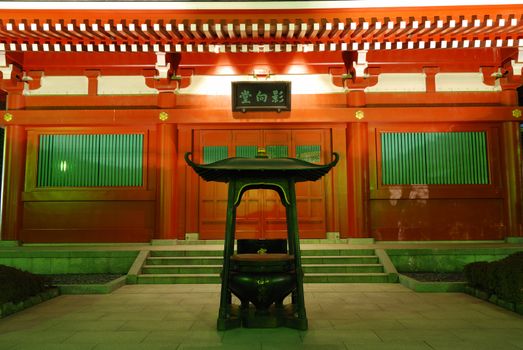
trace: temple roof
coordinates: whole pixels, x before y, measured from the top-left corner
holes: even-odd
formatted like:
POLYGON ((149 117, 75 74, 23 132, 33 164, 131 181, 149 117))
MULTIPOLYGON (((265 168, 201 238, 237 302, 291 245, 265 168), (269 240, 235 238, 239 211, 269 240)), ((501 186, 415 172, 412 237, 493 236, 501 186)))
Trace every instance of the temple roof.
MULTIPOLYGON (((148 3, 139 8, 131 3, 116 11, 111 7, 113 3, 96 3, 77 9, 67 3, 45 9, 37 2, 0 2, 0 51, 87 52, 191 52, 195 53, 254 52, 288 52, 452 48, 514 47, 523 46, 523 4, 509 1, 500 2, 496 5, 459 5, 429 6, 428 1, 419 2, 422 6, 414 6, 394 7, 374 7, 371 1, 275 1, 271 2, 196 2, 148 3)), ((461 0, 457 4, 472 3, 461 0)))

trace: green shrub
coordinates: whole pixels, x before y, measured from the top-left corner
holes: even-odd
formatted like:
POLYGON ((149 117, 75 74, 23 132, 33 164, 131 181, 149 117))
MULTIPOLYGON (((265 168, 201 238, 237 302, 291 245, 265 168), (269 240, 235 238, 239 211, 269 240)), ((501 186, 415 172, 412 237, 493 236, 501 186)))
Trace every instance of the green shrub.
POLYGON ((484 290, 488 292, 490 294, 495 294, 499 284, 499 275, 504 269, 504 267, 502 263, 496 261, 488 264, 487 269, 486 282, 484 290))
POLYGON ((9 302, 18 303, 42 292, 48 287, 46 280, 41 277, 28 272, 22 271, 15 268, 2 265, 0 265, 0 305, 9 302))
POLYGON ((499 298, 512 303, 523 303, 523 252, 518 252, 498 261, 490 262, 477 262, 466 265, 464 269, 465 276, 469 285, 485 292, 490 295, 494 294, 499 298))
POLYGON ((489 263, 484 261, 475 262, 468 264, 464 266, 464 271, 465 277, 467 281, 470 286, 478 289, 485 290, 487 289, 487 279, 486 279, 489 263))
POLYGON ((502 261, 510 262, 511 261, 518 262, 516 261, 522 262, 523 260, 523 251, 521 252, 517 252, 510 255, 501 260, 502 261))
POLYGON ((523 303, 523 253, 516 253, 498 262, 499 267, 497 271, 497 282, 495 292, 499 297, 507 301, 515 303, 523 303))

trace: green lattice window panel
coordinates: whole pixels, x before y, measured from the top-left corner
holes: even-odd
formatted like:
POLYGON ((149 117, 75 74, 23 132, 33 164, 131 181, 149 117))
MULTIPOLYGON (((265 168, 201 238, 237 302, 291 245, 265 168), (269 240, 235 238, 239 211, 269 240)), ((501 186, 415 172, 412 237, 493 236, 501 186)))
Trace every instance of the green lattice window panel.
POLYGON ((288 157, 288 146, 284 145, 268 145, 267 147, 266 145, 267 156, 270 158, 283 158, 288 157))
POLYGON ((203 149, 203 160, 204 164, 208 164, 211 163, 228 158, 228 147, 226 146, 204 146, 203 149))
POLYGON ((251 146, 236 146, 236 157, 249 158, 255 158, 257 154, 257 150, 258 148, 259 147, 250 145, 251 146))
POLYGON ((486 132, 415 132, 409 133, 387 132, 381 134, 382 181, 383 185, 419 184, 489 184, 489 170, 486 132))
POLYGON ((296 147, 296 158, 299 159, 312 163, 319 163, 321 160, 321 149, 320 145, 299 145, 297 146, 296 147))
POLYGON ((75 135, 39 135, 37 182, 37 187, 112 187, 143 186, 143 134, 77 134, 75 135))

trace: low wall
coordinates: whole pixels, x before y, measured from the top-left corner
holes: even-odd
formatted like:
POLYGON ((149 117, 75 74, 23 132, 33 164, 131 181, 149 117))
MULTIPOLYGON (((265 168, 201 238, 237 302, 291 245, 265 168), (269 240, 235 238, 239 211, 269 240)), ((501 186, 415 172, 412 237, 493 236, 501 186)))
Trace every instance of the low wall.
POLYGON ((83 274, 92 273, 105 273, 126 274, 138 254, 138 251, 36 251, 14 251, 0 251, 0 264, 14 267, 37 274, 70 274, 79 273, 83 274))
POLYGON ((518 251, 523 251, 523 246, 519 248, 480 248, 438 249, 385 249, 393 264, 399 272, 461 272, 466 264, 478 261, 491 261, 498 260, 518 251))

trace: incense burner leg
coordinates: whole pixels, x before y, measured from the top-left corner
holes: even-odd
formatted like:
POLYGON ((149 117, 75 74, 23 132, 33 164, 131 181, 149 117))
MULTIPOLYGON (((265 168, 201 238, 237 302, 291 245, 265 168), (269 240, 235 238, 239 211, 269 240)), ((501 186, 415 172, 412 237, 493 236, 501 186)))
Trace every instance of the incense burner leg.
POLYGON ((236 217, 236 207, 234 201, 236 194, 236 181, 230 181, 228 189, 228 200, 224 248, 223 265, 221 276, 222 281, 221 286, 221 292, 219 312, 217 323, 217 330, 224 330, 241 326, 241 321, 237 315, 232 315, 231 294, 229 287, 230 267, 230 258, 234 252, 235 227, 236 217))
POLYGON ((289 244, 292 248, 295 260, 296 282, 296 290, 292 297, 295 308, 298 318, 294 328, 305 330, 308 328, 308 324, 305 307, 303 283, 303 271, 301 261, 301 253, 299 243, 299 238, 297 214, 296 202, 295 183, 292 181, 288 181, 288 196, 290 203, 286 208, 288 237, 289 239, 289 244))

